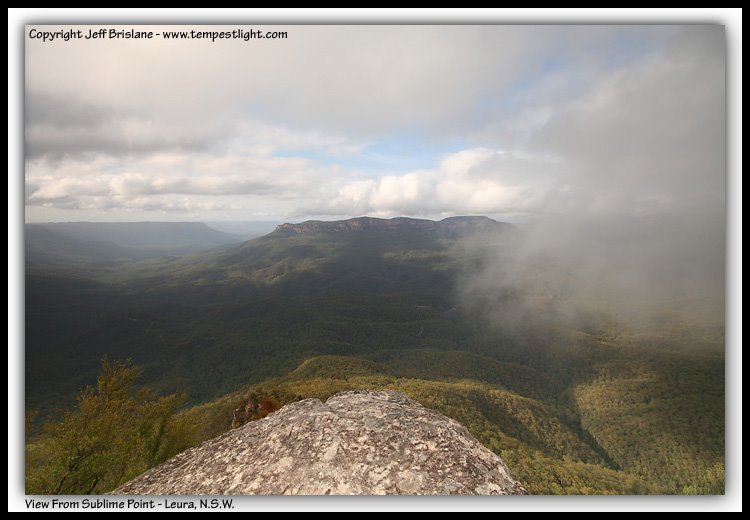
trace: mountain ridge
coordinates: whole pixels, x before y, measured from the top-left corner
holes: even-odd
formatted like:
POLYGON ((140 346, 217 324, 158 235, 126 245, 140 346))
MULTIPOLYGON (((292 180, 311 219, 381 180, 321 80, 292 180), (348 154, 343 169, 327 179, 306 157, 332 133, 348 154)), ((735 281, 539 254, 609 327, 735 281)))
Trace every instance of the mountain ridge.
POLYGON ((135 247, 139 248, 150 247, 158 248, 201 245, 221 245, 243 241, 243 237, 214 229, 202 222, 155 222, 151 221, 137 222, 95 222, 80 221, 76 222, 58 222, 31 224, 27 224, 27 228, 30 226, 41 227, 72 239, 91 241, 105 241, 114 243, 122 247, 135 247))
POLYGON ((493 228, 504 228, 511 225, 504 222, 499 222, 485 216, 462 216, 450 217, 437 221, 405 217, 398 217, 387 219, 365 216, 343 220, 331 221, 310 220, 299 223, 284 223, 277 226, 274 233, 286 233, 307 234, 323 232, 336 232, 359 231, 374 229, 391 230, 410 229, 428 231, 458 232, 463 231, 483 231, 493 228))

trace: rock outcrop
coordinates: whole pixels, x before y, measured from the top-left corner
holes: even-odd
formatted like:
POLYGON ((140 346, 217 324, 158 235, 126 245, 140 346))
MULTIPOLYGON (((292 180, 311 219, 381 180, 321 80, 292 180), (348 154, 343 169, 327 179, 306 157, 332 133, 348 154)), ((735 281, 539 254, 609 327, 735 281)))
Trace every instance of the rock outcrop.
POLYGON ((371 230, 373 229, 388 230, 407 229, 443 233, 457 233, 475 231, 484 231, 503 228, 510 224, 498 222, 487 217, 479 216, 460 216, 458 217, 451 217, 438 221, 402 217, 387 219, 368 217, 361 217, 337 221, 321 221, 313 220, 295 224, 291 223, 285 223, 276 227, 276 232, 301 234, 371 230))
POLYGON ((324 403, 317 399, 309 399, 288 405, 261 420, 250 423, 184 452, 123 485, 114 494, 180 495, 225 494, 301 494, 305 495, 344 494, 526 494, 524 488, 512 476, 500 458, 482 445, 459 423, 423 406, 399 392, 358 390, 337 394, 324 403))

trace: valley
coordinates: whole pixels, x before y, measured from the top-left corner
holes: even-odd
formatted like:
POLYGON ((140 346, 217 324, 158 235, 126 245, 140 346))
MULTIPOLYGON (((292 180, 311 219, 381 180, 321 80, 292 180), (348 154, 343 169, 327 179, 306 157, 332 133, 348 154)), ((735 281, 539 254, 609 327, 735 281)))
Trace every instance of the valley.
POLYGON ((285 404, 309 397, 327 398, 337 392, 357 388, 398 390, 458 421, 504 460, 531 494, 712 494, 724 492, 724 344, 723 307, 712 307, 713 313, 697 313, 682 300, 660 300, 658 311, 636 321, 610 310, 607 293, 582 296, 558 289, 565 285, 554 264, 541 262, 515 274, 505 290, 488 295, 473 289, 489 266, 510 266, 523 238, 523 230, 483 217, 454 217, 440 221, 368 218, 280 225, 273 232, 253 240, 232 242, 232 235, 203 228, 194 242, 164 225, 146 244, 108 230, 82 236, 54 226, 27 230, 26 297, 26 408, 35 413, 29 446, 44 445, 43 421, 58 421, 64 410, 74 409, 79 391, 95 383, 103 358, 129 362, 144 369, 140 380, 163 395, 182 390, 187 399, 174 418, 182 427, 173 452, 229 430, 233 413, 252 393, 285 404))

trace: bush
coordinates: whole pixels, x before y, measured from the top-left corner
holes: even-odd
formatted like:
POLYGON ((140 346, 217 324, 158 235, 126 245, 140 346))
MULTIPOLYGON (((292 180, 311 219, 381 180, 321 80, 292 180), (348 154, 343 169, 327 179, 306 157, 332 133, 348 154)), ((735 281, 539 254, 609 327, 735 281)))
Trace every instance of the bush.
POLYGON ((44 433, 30 440, 26 449, 26 493, 31 494, 97 494, 106 492, 180 451, 188 442, 188 426, 173 420, 175 412, 185 403, 184 395, 175 393, 161 398, 150 388, 137 388, 135 382, 141 372, 140 368, 119 362, 111 363, 104 358, 96 388, 88 387, 79 394, 77 410, 65 412, 60 422, 48 421, 44 427, 44 433))

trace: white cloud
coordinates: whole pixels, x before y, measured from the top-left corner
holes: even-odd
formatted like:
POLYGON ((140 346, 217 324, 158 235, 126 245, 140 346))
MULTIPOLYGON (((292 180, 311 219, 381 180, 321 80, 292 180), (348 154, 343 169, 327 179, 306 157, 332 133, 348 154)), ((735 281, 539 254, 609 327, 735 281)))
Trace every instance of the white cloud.
POLYGON ((529 213, 541 211, 545 200, 558 188, 555 176, 559 171, 559 165, 548 158, 478 148, 464 150, 445 156, 435 169, 420 170, 398 175, 385 175, 376 180, 358 180, 330 185, 333 192, 317 206, 306 206, 293 212, 296 217, 309 214, 324 215, 348 215, 369 214, 385 216, 400 215, 476 214, 529 213))

